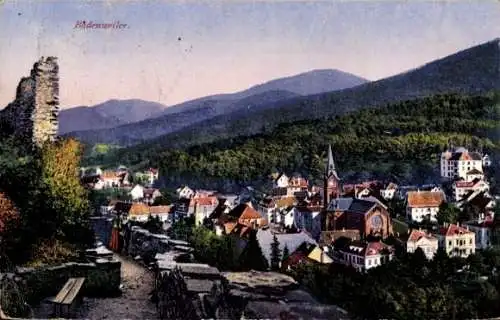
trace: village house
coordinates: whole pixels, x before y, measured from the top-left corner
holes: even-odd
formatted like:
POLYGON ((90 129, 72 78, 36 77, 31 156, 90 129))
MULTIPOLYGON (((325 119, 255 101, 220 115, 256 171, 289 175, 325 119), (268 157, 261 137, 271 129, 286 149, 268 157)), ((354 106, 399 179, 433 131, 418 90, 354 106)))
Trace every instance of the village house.
MULTIPOLYGON (((289 253, 292 254, 302 245, 305 243, 310 245, 317 246, 316 242, 308 233, 301 231, 302 232, 292 233, 280 232, 274 229, 265 227, 258 230, 256 236, 264 256, 270 264, 271 260, 271 245, 273 241, 275 235, 279 243, 279 247, 282 253, 284 251, 285 247, 288 248, 289 253)), ((324 261, 327 261, 327 258, 324 258, 324 261)))
POLYGON ((472 181, 465 181, 461 180, 459 181, 455 181, 452 186, 453 192, 453 198, 455 202, 460 202, 464 197, 472 192, 480 191, 479 192, 485 191, 489 191, 489 185, 487 181, 479 179, 476 179, 472 181))
POLYGON ((138 201, 144 198, 144 187, 138 184, 134 186, 129 193, 133 201, 138 201))
POLYGON ((135 202, 130 207, 130 208, 127 213, 127 218, 131 220, 138 221, 147 221, 148 218, 150 214, 150 207, 147 205, 143 203, 135 202))
POLYGON ((488 191, 475 190, 477 191, 471 191, 463 197, 461 201, 457 203, 457 207, 462 208, 466 206, 475 211, 478 216, 474 218, 481 218, 485 219, 489 218, 493 219, 494 215, 494 208, 496 204, 496 200, 490 195, 488 191))
POLYGON ((382 242, 365 242, 351 241, 335 250, 334 256, 335 260, 345 265, 350 266, 360 272, 364 272, 372 268, 375 268, 392 260, 394 256, 394 248, 385 244, 382 242))
POLYGON ((204 219, 209 218, 210 214, 215 210, 218 204, 218 199, 214 196, 207 196, 209 197, 192 198, 190 202, 190 212, 193 207, 193 214, 195 217, 195 224, 200 225, 203 223, 204 219))
POLYGON ((322 206, 318 205, 310 205, 308 202, 304 201, 299 204, 293 207, 288 210, 284 211, 283 221, 282 225, 287 228, 295 228, 299 230, 304 230, 311 234, 311 235, 315 240, 319 240, 321 233, 321 227, 322 219, 321 214, 322 210, 322 206))
POLYGON ((282 261, 281 269, 286 271, 290 271, 297 267, 297 266, 306 264, 311 265, 316 264, 320 264, 324 265, 333 263, 333 259, 325 252, 321 248, 316 245, 307 242, 303 242, 294 252, 290 254, 288 258, 282 261))
POLYGON ((485 154, 482 159, 483 163, 483 167, 490 167, 491 165, 491 160, 489 156, 490 155, 485 154))
POLYGON ((190 198, 194 196, 195 192, 195 191, 187 186, 182 186, 176 190, 177 195, 179 199, 184 198, 190 199, 190 198))
POLYGON ((161 196, 161 192, 157 189, 153 188, 146 188, 138 184, 136 184, 129 193, 130 194, 133 201, 140 201, 144 202, 148 204, 152 204, 156 198, 160 197, 161 196))
POLYGON ((452 150, 447 150, 441 154, 440 168, 441 170, 441 177, 448 179, 461 178, 466 179, 467 174, 471 171, 475 169, 482 173, 483 171, 483 157, 480 153, 476 152, 470 152, 465 148, 461 147, 451 151, 452 150))
POLYGON ((421 222, 428 217, 432 221, 437 221, 437 214, 438 214, 440 205, 445 202, 445 197, 444 192, 440 191, 436 192, 432 191, 410 191, 407 195, 406 212, 407 218, 413 221, 417 222, 421 222))
POLYGON ((277 175, 273 181, 273 187, 271 193, 272 193, 272 197, 276 198, 285 197, 290 197, 294 196, 296 192, 307 191, 309 183, 306 179, 299 175, 294 175, 290 177, 283 173, 277 175))
POLYGON ((445 226, 441 228, 437 234, 439 247, 444 249, 446 253, 450 256, 456 256, 465 258, 471 254, 475 253, 475 233, 457 224, 451 224, 445 226))
POLYGON ((159 218, 159 220, 163 222, 170 221, 170 217, 171 211, 173 207, 172 205, 160 205, 156 206, 150 206, 149 208, 151 217, 159 218))
POLYGON ((494 244, 494 238, 495 233, 493 221, 490 218, 489 220, 469 221, 471 222, 462 223, 464 227, 468 228, 469 231, 474 232, 475 236, 475 249, 486 249, 490 247, 494 244))
POLYGON ((277 208, 275 201, 271 198, 264 198, 259 202, 257 206, 257 210, 262 216, 267 218, 269 223, 278 223, 276 216, 277 208))
POLYGON ((147 203, 151 205, 155 200, 157 198, 162 196, 161 191, 160 193, 159 189, 153 188, 144 188, 143 193, 143 202, 147 203))
POLYGON ((158 180, 159 176, 159 170, 156 168, 149 168, 148 172, 147 170, 148 178, 148 182, 150 186, 153 186, 156 181, 158 180))
POLYGON ((404 244, 407 252, 410 253, 414 253, 417 248, 420 248, 424 253, 427 259, 431 260, 437 251, 438 249, 438 239, 432 235, 421 230, 413 230, 409 233, 408 238, 404 244))
POLYGON ((100 212, 102 215, 106 215, 111 213, 113 210, 115 205, 118 201, 113 199, 108 201, 102 205, 100 207, 100 212))
POLYGON ((396 194, 396 192, 398 188, 397 184, 393 183, 389 183, 386 187, 380 190, 380 194, 382 198, 389 201, 395 198, 396 194))
POLYGON ((238 205, 229 211, 220 206, 217 207, 215 211, 208 217, 213 221, 214 227, 216 234, 227 234, 231 232, 231 230, 239 225, 248 227, 255 230, 268 225, 267 219, 263 218, 252 206, 251 202, 247 202, 238 205))

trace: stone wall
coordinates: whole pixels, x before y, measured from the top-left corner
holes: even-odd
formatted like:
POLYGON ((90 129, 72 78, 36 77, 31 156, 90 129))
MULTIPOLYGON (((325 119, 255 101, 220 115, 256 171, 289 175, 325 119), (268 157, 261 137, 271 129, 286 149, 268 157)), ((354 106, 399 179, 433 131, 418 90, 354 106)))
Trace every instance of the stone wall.
POLYGON ((98 260, 96 263, 68 263, 57 266, 50 267, 30 268, 18 268, 14 276, 16 281, 19 285, 21 291, 25 294, 26 300, 32 302, 36 302, 48 297, 56 295, 70 277, 86 277, 83 289, 84 296, 113 296, 120 292, 121 274, 121 262, 115 261, 98 260))
POLYGON ((13 135, 21 139, 25 142, 32 142, 39 146, 45 141, 49 140, 53 141, 57 135, 58 127, 59 97, 59 69, 56 57, 42 57, 39 61, 35 63, 29 77, 22 78, 17 88, 15 100, 0 112, 0 129, 4 135, 13 135))

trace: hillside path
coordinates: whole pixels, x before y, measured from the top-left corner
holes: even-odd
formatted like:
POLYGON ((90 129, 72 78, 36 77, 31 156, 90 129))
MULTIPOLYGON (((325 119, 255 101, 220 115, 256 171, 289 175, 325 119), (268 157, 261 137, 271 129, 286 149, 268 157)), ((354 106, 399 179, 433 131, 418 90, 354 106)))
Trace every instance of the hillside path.
POLYGON ((89 298, 84 302, 81 318, 94 320, 109 319, 128 319, 132 320, 139 319, 149 320, 158 319, 156 307, 150 300, 150 296, 153 286, 153 273, 134 261, 129 257, 124 257, 119 255, 115 255, 116 259, 122 262, 121 268, 123 292, 120 297, 112 298, 89 298))
MULTIPOLYGON (((154 320, 159 319, 155 304, 150 301, 150 296, 153 286, 153 273, 128 257, 122 256, 115 254, 114 258, 121 261, 122 293, 120 296, 112 298, 96 298, 84 297, 82 305, 78 306, 73 317, 78 319, 101 320, 154 320)), ((44 303, 34 309, 36 319, 49 319, 52 309, 50 305, 44 303)))

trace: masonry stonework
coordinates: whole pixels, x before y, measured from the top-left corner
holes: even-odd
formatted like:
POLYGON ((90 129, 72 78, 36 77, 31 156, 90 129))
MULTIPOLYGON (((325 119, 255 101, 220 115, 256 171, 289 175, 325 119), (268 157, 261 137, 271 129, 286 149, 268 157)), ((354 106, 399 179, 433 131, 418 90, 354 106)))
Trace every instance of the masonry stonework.
POLYGON ((0 112, 0 129, 3 134, 10 134, 27 142, 31 142, 40 147, 46 141, 54 141, 56 137, 58 130, 59 96, 59 69, 56 57, 43 57, 35 63, 29 77, 22 78, 17 88, 16 99, 0 112))

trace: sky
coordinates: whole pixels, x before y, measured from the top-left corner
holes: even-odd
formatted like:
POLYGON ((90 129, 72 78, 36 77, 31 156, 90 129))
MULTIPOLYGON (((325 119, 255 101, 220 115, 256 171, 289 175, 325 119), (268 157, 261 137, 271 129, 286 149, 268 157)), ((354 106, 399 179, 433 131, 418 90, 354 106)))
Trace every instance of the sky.
POLYGON ((408 70, 463 49, 500 37, 500 1, 366 1, 355 2, 345 1, 276 1, 272 2, 260 1, 96 1, 0 0, 0 108, 14 100, 17 85, 21 77, 27 76, 34 63, 42 56, 58 56, 60 72, 60 108, 97 104, 110 99, 141 99, 159 102, 169 106, 206 95, 236 92, 267 81, 316 69, 339 69, 373 81, 408 70), (119 22, 128 26, 121 29, 79 29, 74 26, 81 20, 105 23, 119 22))

